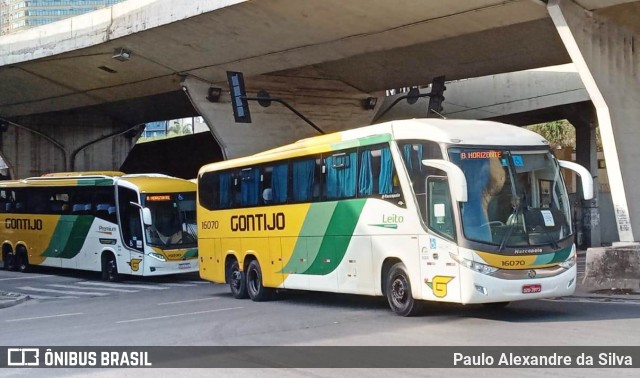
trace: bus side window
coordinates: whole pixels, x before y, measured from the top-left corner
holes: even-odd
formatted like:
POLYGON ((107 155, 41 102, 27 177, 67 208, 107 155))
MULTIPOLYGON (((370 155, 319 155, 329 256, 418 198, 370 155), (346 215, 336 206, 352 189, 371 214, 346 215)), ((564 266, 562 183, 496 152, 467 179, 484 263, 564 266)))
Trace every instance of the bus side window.
POLYGON ((92 196, 92 205, 94 210, 93 212, 96 217, 110 221, 115 223, 115 216, 109 213, 109 208, 113 207, 115 209, 114 203, 115 199, 114 195, 113 188, 109 187, 96 187, 96 189, 92 196))
POLYGON ((356 151, 350 152, 342 152, 328 156, 324 159, 325 165, 325 186, 324 184, 326 198, 330 200, 332 199, 351 198, 355 196, 356 188, 356 171, 357 173, 356 151))
POLYGON ((240 185, 241 199, 240 204, 243 206, 254 206, 258 204, 260 191, 260 169, 255 167, 251 168, 245 168, 241 170, 240 179, 241 180, 240 185))
POLYGON ((358 176, 358 197, 365 197, 373 195, 381 195, 397 193, 399 189, 394 184, 394 176, 395 170, 390 150, 388 146, 372 147, 360 150, 360 154, 358 176))
POLYGON ((264 190, 271 189, 271 203, 285 203, 288 201, 289 173, 289 166, 287 162, 281 162, 283 163, 277 164, 272 167, 270 180, 265 180, 265 185, 270 185, 270 188, 264 190))
POLYGON ((49 205, 49 195, 44 191, 36 189, 31 192, 29 198, 27 212, 35 214, 45 214, 50 212, 49 205))
POLYGON ((8 212, 9 208, 8 206, 10 203, 7 197, 7 191, 3 190, 0 190, 0 212, 8 212))
POLYGON ((292 191, 292 197, 295 202, 311 201, 314 191, 314 184, 316 181, 316 159, 312 157, 294 161, 292 167, 292 180, 293 184, 292 191))
POLYGON ((141 220, 140 214, 141 212, 139 208, 129 202, 140 203, 136 192, 128 188, 118 187, 118 202, 120 210, 120 223, 123 240, 128 247, 142 251, 143 249, 143 238, 141 220))

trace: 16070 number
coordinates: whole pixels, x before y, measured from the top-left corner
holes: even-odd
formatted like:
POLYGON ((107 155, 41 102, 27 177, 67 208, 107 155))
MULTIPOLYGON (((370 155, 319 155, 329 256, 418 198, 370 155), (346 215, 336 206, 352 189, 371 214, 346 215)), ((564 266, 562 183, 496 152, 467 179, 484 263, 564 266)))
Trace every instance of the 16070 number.
POLYGON ((212 229, 218 229, 219 227, 219 221, 202 221, 201 223, 201 227, 203 230, 212 229))

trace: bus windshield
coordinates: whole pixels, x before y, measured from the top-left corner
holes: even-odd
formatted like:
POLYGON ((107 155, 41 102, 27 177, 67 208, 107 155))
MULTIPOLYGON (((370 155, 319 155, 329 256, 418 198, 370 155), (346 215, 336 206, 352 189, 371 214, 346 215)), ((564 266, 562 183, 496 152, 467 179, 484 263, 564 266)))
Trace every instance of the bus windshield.
POLYGON ((463 232, 466 239, 497 246, 499 251, 506 247, 524 247, 550 245, 557 247, 557 242, 572 234, 569 202, 567 192, 561 177, 559 165, 550 150, 521 151, 490 148, 471 148, 453 147, 449 149, 450 160, 460 167, 465 174, 467 182, 468 200, 460 205, 463 232))
POLYGON ((171 193, 167 194, 147 194, 142 196, 143 205, 151 210, 152 224, 145 226, 145 235, 148 244, 166 249, 171 248, 184 248, 193 246, 197 243, 196 230, 196 222, 195 193, 171 193))

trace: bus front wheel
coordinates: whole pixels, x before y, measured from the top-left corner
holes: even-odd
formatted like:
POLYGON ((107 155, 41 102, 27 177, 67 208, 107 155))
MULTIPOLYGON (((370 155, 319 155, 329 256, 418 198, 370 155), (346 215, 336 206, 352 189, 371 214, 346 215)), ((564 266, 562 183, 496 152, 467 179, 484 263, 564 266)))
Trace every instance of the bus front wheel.
POLYGON ((272 289, 264 287, 262 277, 261 269, 259 264, 257 260, 252 260, 248 265, 246 274, 247 280, 247 289, 249 296, 252 300, 257 302, 261 301, 265 301, 270 299, 272 295, 272 289))
POLYGON ((229 283, 231 292, 234 298, 239 299, 244 299, 248 297, 248 295, 245 276, 244 272, 240 271, 237 260, 232 262, 230 266, 229 273, 229 283))
POLYGON ((116 282, 120 280, 120 275, 119 275, 115 258, 112 254, 108 253, 103 259, 102 266, 102 279, 106 281, 112 282, 116 282))
POLYGON ((420 310, 420 304, 413 297, 408 273, 404 264, 399 262, 393 265, 389 271, 386 282, 385 293, 389 304, 391 308, 397 315, 404 316, 416 316, 420 310))

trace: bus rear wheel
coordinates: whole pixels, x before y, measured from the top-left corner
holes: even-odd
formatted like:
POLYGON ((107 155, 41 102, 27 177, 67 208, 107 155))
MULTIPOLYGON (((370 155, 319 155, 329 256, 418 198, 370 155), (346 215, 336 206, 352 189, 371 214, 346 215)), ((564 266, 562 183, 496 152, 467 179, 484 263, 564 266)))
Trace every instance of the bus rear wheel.
POLYGON ((231 292, 234 298, 239 299, 244 299, 248 297, 246 281, 244 272, 240 271, 238 262, 235 259, 230 266, 229 271, 229 283, 231 292))
POLYGON ((25 273, 29 272, 30 268, 30 265, 28 260, 28 256, 27 252, 25 248, 19 248, 16 253, 16 268, 21 272, 25 273))
POLYGON ((8 271, 12 271, 15 270, 16 266, 16 261, 15 254, 11 251, 5 251, 2 256, 3 258, 4 269, 8 271))
POLYGON ((385 288, 385 293, 389 304, 391 308, 397 315, 404 316, 414 316, 418 314, 420 310, 420 303, 413 298, 408 273, 404 264, 399 262, 393 265, 388 273, 385 288))
POLYGON ((263 279, 260 266, 257 260, 252 260, 249 264, 247 268, 246 276, 247 280, 247 289, 249 296, 252 300, 257 302, 261 301, 265 301, 271 299, 273 291, 272 289, 264 287, 262 277, 263 279))
POLYGON ((120 280, 120 275, 119 275, 115 258, 112 254, 108 253, 103 259, 102 266, 102 279, 109 282, 116 282, 120 280))

